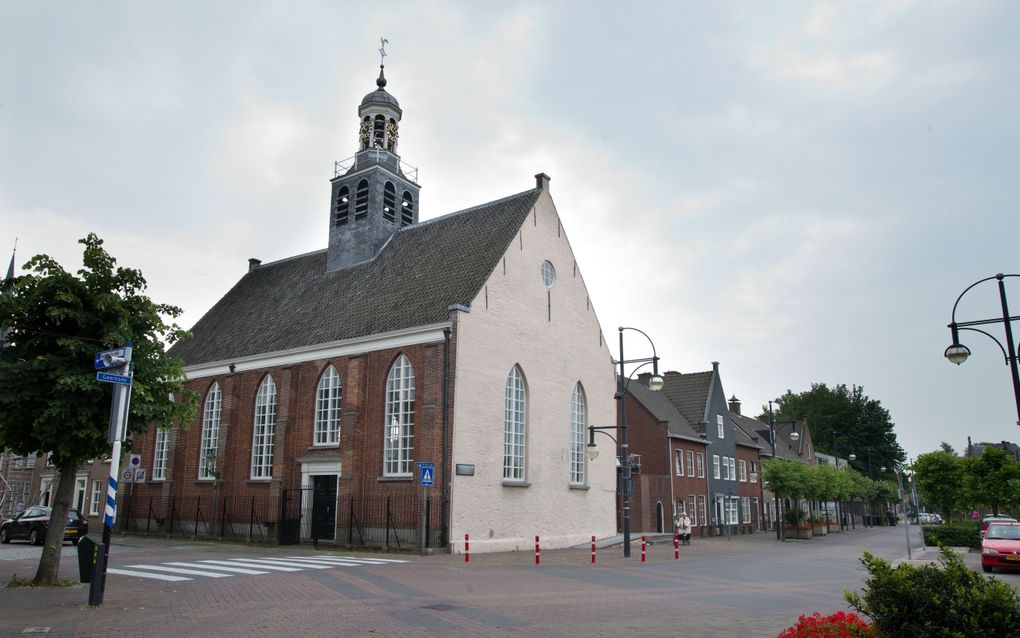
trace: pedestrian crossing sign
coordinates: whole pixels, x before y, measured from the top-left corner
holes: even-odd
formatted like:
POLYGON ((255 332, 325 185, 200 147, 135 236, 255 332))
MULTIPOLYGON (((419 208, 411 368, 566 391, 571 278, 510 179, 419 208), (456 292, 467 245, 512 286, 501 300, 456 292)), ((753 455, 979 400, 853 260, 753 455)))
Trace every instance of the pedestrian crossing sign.
POLYGON ((421 462, 416 464, 421 469, 420 480, 420 486, 425 487, 433 486, 434 478, 434 463, 427 463, 421 462))

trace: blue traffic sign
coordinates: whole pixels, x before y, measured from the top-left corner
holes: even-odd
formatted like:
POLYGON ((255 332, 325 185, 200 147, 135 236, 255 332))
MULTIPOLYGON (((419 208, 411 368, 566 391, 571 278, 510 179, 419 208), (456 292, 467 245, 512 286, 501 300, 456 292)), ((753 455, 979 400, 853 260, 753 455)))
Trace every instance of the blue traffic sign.
POLYGON ((95 369, 98 370, 124 365, 126 357, 126 349, 123 347, 116 349, 100 352, 95 355, 94 362, 95 369))
POLYGON ((420 486, 425 487, 432 486, 434 479, 434 463, 428 462, 419 462, 415 464, 421 469, 420 480, 420 486))
POLYGON ((96 379, 105 382, 126 385, 131 385, 132 381, 132 377, 128 375, 123 375, 101 372, 96 372, 96 379))

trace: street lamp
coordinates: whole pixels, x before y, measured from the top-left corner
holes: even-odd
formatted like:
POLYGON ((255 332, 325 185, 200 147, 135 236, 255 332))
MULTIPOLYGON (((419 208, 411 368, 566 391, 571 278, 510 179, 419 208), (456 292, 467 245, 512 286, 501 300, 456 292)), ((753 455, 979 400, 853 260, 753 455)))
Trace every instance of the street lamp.
MULTIPOLYGON (((776 447, 776 434, 777 430, 791 425, 790 440, 794 442, 799 441, 800 435, 796 428, 796 421, 789 423, 782 424, 777 429, 774 422, 773 407, 773 401, 769 399, 769 417, 770 439, 772 447, 772 459, 777 458, 776 447)), ((774 492, 775 517, 776 525, 776 533, 777 541, 782 541, 782 526, 780 500, 777 493, 774 492)))
POLYGON ((631 552, 630 541, 630 499, 633 493, 632 476, 633 463, 629 452, 628 431, 626 412, 628 387, 630 379, 625 374, 625 365, 635 363, 647 364, 652 362, 653 372, 646 386, 653 391, 660 391, 665 383, 658 371, 658 358, 654 344, 648 335, 639 329, 619 326, 619 360, 613 362, 619 365, 618 390, 616 397, 620 402, 618 412, 619 423, 615 426, 589 426, 589 440, 587 452, 588 458, 593 461, 599 456, 594 440, 595 431, 601 431, 616 442, 618 441, 604 430, 614 429, 619 431, 618 446, 620 450, 619 460, 622 478, 621 483, 623 516, 624 557, 630 557, 631 552), (652 347, 653 355, 649 357, 626 360, 624 354, 624 342, 623 333, 627 330, 635 331, 643 335, 652 347))
POLYGON ((1020 374, 1017 362, 1017 350, 1012 331, 1012 322, 1020 317, 1010 315, 1003 281, 1007 277, 1020 277, 1020 274, 999 274, 975 282, 967 287, 959 296, 953 306, 950 328, 952 337, 952 344, 946 348, 944 355, 950 362, 960 366, 971 354, 970 349, 959 342, 959 331, 966 330, 982 333, 996 342, 1003 354, 1007 364, 1010 368, 1018 417, 1017 425, 1020 425, 1020 374), (1002 318, 976 320, 961 322, 956 321, 956 312, 959 302, 965 294, 977 285, 993 279, 997 280, 1002 311, 1002 318), (993 324, 1004 323, 1006 342, 1005 348, 997 338, 986 332, 973 326, 993 324))

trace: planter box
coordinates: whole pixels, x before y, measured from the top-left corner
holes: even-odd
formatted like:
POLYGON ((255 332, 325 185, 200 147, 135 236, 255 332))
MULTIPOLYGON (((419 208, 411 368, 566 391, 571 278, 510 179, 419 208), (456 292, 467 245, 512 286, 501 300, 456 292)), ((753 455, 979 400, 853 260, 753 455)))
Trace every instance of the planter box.
POLYGON ((812 523, 813 534, 816 536, 823 536, 828 534, 828 523, 812 523))
POLYGON ((783 537, 789 539, 808 539, 812 538, 813 531, 812 526, 807 525, 803 526, 796 526, 784 525, 783 530, 783 537))

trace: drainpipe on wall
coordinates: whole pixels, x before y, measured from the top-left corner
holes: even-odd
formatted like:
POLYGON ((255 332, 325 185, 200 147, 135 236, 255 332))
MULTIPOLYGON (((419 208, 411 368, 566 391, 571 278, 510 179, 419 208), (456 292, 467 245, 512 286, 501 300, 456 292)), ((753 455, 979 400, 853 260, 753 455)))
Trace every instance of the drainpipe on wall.
POLYGON ((452 486, 449 477, 448 467, 449 463, 449 357, 451 334, 451 328, 445 328, 443 332, 444 336, 444 346, 442 411, 443 427, 442 436, 443 440, 442 451, 443 493, 441 497, 440 508, 442 544, 448 546, 450 542, 447 503, 452 486))

